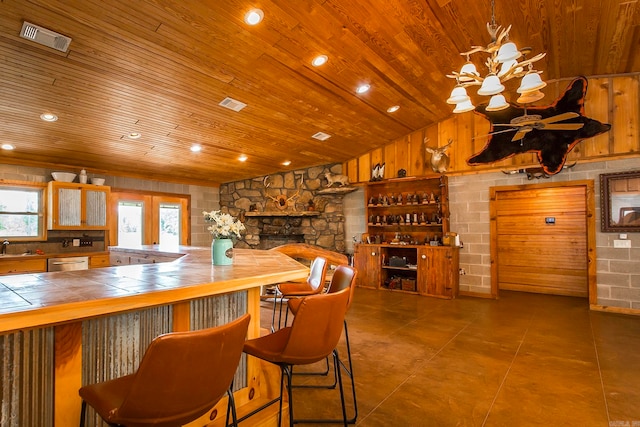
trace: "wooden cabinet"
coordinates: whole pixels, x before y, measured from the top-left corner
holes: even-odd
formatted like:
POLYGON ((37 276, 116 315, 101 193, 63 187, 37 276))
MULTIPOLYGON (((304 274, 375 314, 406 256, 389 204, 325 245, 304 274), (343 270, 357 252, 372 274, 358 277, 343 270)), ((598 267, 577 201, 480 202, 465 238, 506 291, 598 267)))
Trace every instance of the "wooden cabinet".
POLYGON ((418 294, 448 298, 454 298, 458 295, 459 279, 459 251, 457 247, 438 246, 440 247, 423 247, 417 249, 417 274, 420 279, 418 282, 418 294))
POLYGON ((0 275, 31 273, 47 272, 47 260, 44 258, 34 258, 30 259, 27 257, 23 257, 25 258, 6 260, 0 260, 0 275))
POLYGON ((459 275, 459 248, 448 246, 402 245, 381 244, 380 245, 358 244, 355 249, 354 262, 358 271, 357 286, 406 292, 443 298, 454 298, 458 295, 459 275))
POLYGON ((356 286, 372 288, 378 288, 380 281, 380 246, 376 245, 356 245, 354 257, 354 265, 358 272, 356 279, 356 286))
POLYGON ((78 184, 53 181, 48 183, 48 217, 47 222, 49 230, 104 230, 108 228, 108 211, 107 207, 110 190, 108 186, 100 186, 85 184, 78 184))
POLYGON ((365 198, 368 241, 363 243, 396 243, 400 242, 419 245, 433 241, 441 242, 445 233, 449 231, 448 182, 446 175, 435 178, 401 178, 369 183, 366 185, 365 198))
POLYGON ((91 255, 89 261, 89 267, 92 269, 96 268, 109 267, 110 265, 110 256, 106 254, 102 254, 104 255, 91 255))

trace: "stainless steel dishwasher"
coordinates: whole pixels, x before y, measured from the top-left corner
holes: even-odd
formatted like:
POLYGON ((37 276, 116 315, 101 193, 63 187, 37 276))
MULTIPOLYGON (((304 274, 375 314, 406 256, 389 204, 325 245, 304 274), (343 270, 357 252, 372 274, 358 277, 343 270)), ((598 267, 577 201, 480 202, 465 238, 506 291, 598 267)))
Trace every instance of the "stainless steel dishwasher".
POLYGON ((81 257, 71 257, 53 258, 49 258, 47 264, 47 271, 51 272, 54 271, 62 271, 81 270, 85 270, 89 268, 88 256, 83 256, 81 257))

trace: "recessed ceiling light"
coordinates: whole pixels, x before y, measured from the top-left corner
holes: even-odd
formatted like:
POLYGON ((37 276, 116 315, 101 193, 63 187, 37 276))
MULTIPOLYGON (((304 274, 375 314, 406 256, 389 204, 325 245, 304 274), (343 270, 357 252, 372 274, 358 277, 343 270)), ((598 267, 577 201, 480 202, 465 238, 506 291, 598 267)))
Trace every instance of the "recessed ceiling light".
POLYGON ((203 149, 202 148, 199 144, 193 144, 190 148, 191 151, 195 153, 198 152, 199 152, 203 149))
POLYGON ((238 159, 240 162, 244 162, 249 158, 245 155, 243 154, 239 156, 238 159))
POLYGON ((137 132, 132 132, 127 135, 127 137, 130 139, 139 139, 141 136, 141 134, 137 132))
POLYGON ((291 161, 287 160, 288 161, 284 161, 282 164, 282 165, 287 166, 289 166, 291 163, 291 161))
POLYGON ((58 120, 58 116, 54 115, 56 114, 48 113, 44 113, 40 115, 40 118, 44 121, 50 122, 54 122, 58 120))
POLYGON ((364 85, 360 85, 356 90, 357 93, 360 94, 367 92, 370 88, 371 86, 368 84, 362 84, 364 85))
POLYGON ((252 9, 246 13, 244 19, 245 22, 250 25, 256 25, 262 21, 264 17, 264 14, 262 10, 258 9, 252 9))
POLYGON ((312 65, 316 67, 323 65, 328 61, 328 57, 325 55, 319 55, 312 60, 312 65))
POLYGON ((13 144, 4 143, 6 144, 2 144, 1 147, 4 150, 11 150, 15 149, 15 146, 11 145, 13 144))
POLYGON ((400 108, 398 105, 394 105, 394 106, 389 107, 387 110, 388 113, 392 113, 396 111, 400 108))

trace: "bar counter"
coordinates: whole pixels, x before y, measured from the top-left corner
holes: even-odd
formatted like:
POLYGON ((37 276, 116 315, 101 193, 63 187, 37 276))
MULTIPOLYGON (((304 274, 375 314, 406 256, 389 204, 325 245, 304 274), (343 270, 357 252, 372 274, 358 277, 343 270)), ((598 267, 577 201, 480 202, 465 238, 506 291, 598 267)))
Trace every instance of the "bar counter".
MULTIPOLYGON (((154 254, 180 257, 170 262, 112 267, 88 270, 0 276, 0 354, 3 358, 1 383, 3 402, 0 418, 8 420, 8 425, 50 425, 61 426, 78 425, 80 402, 77 392, 82 384, 96 381, 86 376, 104 377, 104 373, 87 374, 98 361, 83 364, 83 359, 98 359, 136 341, 132 354, 137 361, 131 363, 132 355, 122 355, 126 365, 105 377, 116 377, 134 369, 150 340, 160 333, 204 328, 228 321, 248 311, 252 316, 248 337, 259 337, 260 287, 284 281, 302 279, 308 275, 308 268, 278 252, 235 248, 234 264, 230 266, 211 266, 210 248, 181 247, 172 254, 152 246, 138 249, 113 248, 114 251, 154 254), (16 371, 34 370, 23 376, 45 379, 34 385, 22 377, 22 385, 14 385, 16 371), (51 381, 47 380, 47 363, 51 363, 51 381), (33 414, 34 410, 44 413, 42 420, 33 414), (36 390, 27 393, 19 388, 36 390)), ((260 366, 249 360, 246 367, 246 382, 259 382, 260 366)), ((107 370, 116 362, 108 360, 98 369, 107 370)))

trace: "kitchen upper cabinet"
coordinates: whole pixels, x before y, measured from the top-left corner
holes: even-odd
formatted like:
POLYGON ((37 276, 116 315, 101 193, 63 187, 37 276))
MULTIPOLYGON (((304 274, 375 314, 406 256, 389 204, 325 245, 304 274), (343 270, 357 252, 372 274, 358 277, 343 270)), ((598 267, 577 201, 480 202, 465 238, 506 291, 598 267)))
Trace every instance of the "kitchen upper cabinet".
POLYGON ((53 181, 48 183, 48 218, 47 222, 49 230, 104 230, 108 228, 108 214, 107 203, 109 198, 110 188, 106 186, 99 186, 87 184, 79 184, 53 181))

